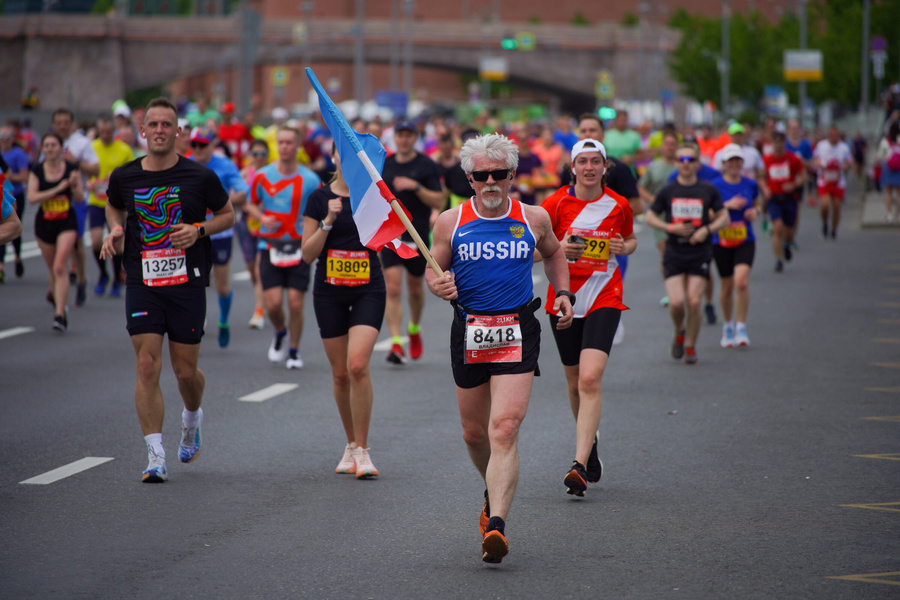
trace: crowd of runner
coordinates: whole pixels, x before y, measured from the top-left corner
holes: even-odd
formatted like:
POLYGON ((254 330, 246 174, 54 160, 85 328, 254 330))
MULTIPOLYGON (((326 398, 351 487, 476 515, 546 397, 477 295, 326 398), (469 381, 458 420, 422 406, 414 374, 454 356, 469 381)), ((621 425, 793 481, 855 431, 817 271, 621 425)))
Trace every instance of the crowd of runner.
MULTIPOLYGON (((807 136, 796 121, 767 120, 758 128, 732 121, 721 128, 663 125, 632 128, 625 111, 606 123, 595 115, 561 116, 552 123, 500 123, 485 113, 467 125, 439 116, 411 121, 352 121, 357 132, 373 134, 387 151, 383 180, 408 211, 414 231, 431 246, 438 270, 429 267, 408 233, 401 240, 410 251, 372 251, 361 243, 339 157, 328 129, 317 119, 297 120, 278 107, 265 129, 251 112, 239 119, 231 102, 214 110, 202 96, 186 109, 160 98, 137 110, 117 102, 109 113, 79 127, 69 109, 54 111, 51 130, 40 135, 18 121, 0 127, 4 196, 0 225, 0 283, 7 241, 12 242, 16 278, 24 275, 18 221, 32 227, 46 265, 53 329, 68 330, 70 286, 76 307, 86 303, 89 279, 95 296, 125 294, 126 319, 136 356, 136 405, 149 456, 142 481, 161 482, 168 478, 162 439, 161 350, 166 335, 184 408, 179 460, 191 463, 200 454, 204 377, 197 364, 206 311, 205 287, 213 280, 218 302, 217 343, 229 347, 234 290, 230 280, 234 231, 253 287, 252 329, 273 325, 267 360, 299 370, 305 296, 312 279, 316 323, 332 372, 334 395, 346 438, 336 470, 365 480, 380 475, 369 454, 368 431, 375 397, 368 368, 383 321, 387 323, 392 346, 383 359, 398 369, 424 356, 421 319, 428 291, 452 305, 451 360, 466 445, 486 487, 480 524, 485 562, 500 562, 509 549, 504 527, 518 480, 517 434, 526 410, 540 350, 540 308, 531 279, 533 261, 541 261, 550 284, 544 306, 567 381, 566 391, 576 424, 571 465, 564 474, 565 491, 578 497, 601 478, 600 443, 601 383, 613 346, 623 341, 624 282, 629 257, 637 248, 641 223, 651 229, 659 252, 663 299, 673 323, 670 357, 689 365, 698 364, 697 341, 703 322, 721 323, 721 348, 748 347, 749 285, 758 239, 771 238, 774 272, 783 274, 795 256, 803 202, 818 206, 822 238, 837 241, 848 176, 865 176, 865 143, 846 141, 836 126, 807 136), (86 269, 85 228, 97 270, 86 269), (719 320, 714 301, 714 265, 719 278, 719 320), (403 283, 410 315, 403 328, 403 283), (33 225, 21 219, 34 206, 33 225)), ((896 220, 900 189, 900 115, 888 124, 875 154, 889 222, 896 220)))

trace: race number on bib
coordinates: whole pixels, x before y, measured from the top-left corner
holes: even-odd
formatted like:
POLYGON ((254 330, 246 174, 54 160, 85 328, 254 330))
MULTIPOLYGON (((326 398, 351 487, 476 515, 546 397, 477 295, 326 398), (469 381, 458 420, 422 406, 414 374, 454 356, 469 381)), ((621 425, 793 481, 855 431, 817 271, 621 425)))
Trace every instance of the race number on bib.
POLYGON ((746 223, 742 221, 733 221, 730 226, 722 229, 718 232, 719 238, 719 245, 728 248, 740 246, 746 240, 748 236, 746 223))
POLYGON ((576 263, 580 267, 596 271, 606 271, 610 254, 609 242, 610 234, 610 230, 596 230, 577 228, 570 228, 568 235, 573 236, 583 237, 586 248, 582 255, 576 263))
POLYGON ((787 164, 781 164, 779 165, 773 165, 769 167, 769 178, 774 181, 785 180, 790 179, 790 166, 787 164))
POLYGON ((841 176, 841 171, 838 169, 826 169, 824 172, 824 177, 825 181, 830 182, 836 182, 840 180, 841 176))
POLYGON ((701 227, 703 218, 703 203, 701 199, 687 198, 674 198, 672 201, 672 223, 676 224, 685 223, 691 223, 696 227, 701 227))
POLYGON ((367 251, 349 251, 333 249, 329 249, 326 264, 326 281, 332 285, 355 286, 364 285, 370 283, 370 266, 369 255, 367 251))
POLYGON ((42 203, 43 218, 46 220, 58 220, 66 218, 70 209, 70 200, 65 196, 58 196, 46 201, 42 203))
POLYGON ((269 251, 269 256, 270 262, 273 266, 282 268, 287 267, 291 267, 299 265, 302 260, 302 251, 300 243, 277 246, 270 244, 269 251))
POLYGON ((144 284, 151 287, 175 285, 187 282, 186 258, 184 250, 174 249, 161 249, 163 250, 142 251, 142 267, 144 284))
POLYGON ((469 315, 466 328, 466 342, 465 363, 470 364, 493 362, 522 362, 522 336, 517 314, 494 316, 469 315))

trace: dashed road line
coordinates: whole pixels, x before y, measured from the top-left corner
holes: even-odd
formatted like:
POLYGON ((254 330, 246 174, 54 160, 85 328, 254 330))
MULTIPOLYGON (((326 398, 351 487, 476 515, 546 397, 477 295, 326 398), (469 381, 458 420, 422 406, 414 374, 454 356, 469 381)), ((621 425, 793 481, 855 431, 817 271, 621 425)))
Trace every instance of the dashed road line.
POLYGON ((237 400, 247 402, 262 402, 293 390, 297 388, 298 384, 293 383, 289 384, 282 383, 278 384, 274 384, 263 389, 241 397, 237 400))
POLYGON ((866 455, 851 455, 854 457, 877 459, 891 460, 900 461, 900 454, 868 454, 866 455))
POLYGON ((893 344, 900 344, 900 338, 872 338, 872 343, 893 344))
POLYGON ((875 392, 894 393, 900 393, 900 387, 870 387, 865 389, 865 391, 875 392))
POLYGON ((108 457, 86 457, 79 460, 29 479, 20 482, 20 484, 39 485, 47 485, 95 467, 115 459, 108 457))
POLYGON ((880 319, 877 321, 881 324, 897 325, 900 324, 900 319, 880 319))
POLYGON ((4 339, 27 333, 33 332, 35 329, 32 327, 16 327, 0 331, 0 339, 4 339))
POLYGON ((872 366, 876 366, 885 368, 900 369, 900 362, 880 362, 878 363, 871 363, 872 366))
POLYGON ((879 421, 892 422, 900 422, 900 416, 881 416, 879 417, 862 417, 863 420, 879 421))
POLYGON ((868 583, 875 583, 891 585, 900 585, 900 571, 890 572, 852 575, 826 577, 829 579, 845 580, 868 583), (895 577, 898 579, 885 579, 889 577, 895 577))
POLYGON ((900 512, 900 502, 891 502, 889 503, 880 503, 858 504, 843 504, 838 506, 883 511, 896 512, 900 512))

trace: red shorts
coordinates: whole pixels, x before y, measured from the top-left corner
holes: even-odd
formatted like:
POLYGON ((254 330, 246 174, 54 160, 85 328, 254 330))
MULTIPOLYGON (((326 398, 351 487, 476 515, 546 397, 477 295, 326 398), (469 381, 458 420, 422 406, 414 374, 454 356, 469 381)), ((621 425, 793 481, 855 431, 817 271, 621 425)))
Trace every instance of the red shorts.
POLYGON ((817 187, 819 197, 829 196, 836 200, 840 201, 844 200, 845 188, 841 187, 836 183, 822 183, 820 179, 819 185, 817 187))

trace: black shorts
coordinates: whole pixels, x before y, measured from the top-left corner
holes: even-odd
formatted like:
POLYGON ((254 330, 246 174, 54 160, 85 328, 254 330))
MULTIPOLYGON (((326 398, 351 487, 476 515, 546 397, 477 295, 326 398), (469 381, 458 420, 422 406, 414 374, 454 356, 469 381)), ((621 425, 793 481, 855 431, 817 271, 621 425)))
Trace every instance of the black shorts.
MULTIPOLYGON (((533 311, 540 307, 540 299, 528 304, 526 309, 519 311, 522 337, 522 361, 513 363, 505 362, 465 364, 465 340, 466 323, 458 310, 454 307, 454 318, 451 326, 450 343, 451 365, 455 383, 459 388, 468 389, 474 388, 489 382, 492 376, 528 373, 534 372, 536 377, 540 375, 538 363, 540 348, 541 326, 533 311)), ((504 314, 517 312, 514 310, 491 314, 504 314)))
POLYGON ((224 238, 211 239, 211 253, 213 265, 227 265, 231 259, 232 251, 232 244, 233 236, 229 236, 224 238))
POLYGON ((599 350, 609 355, 621 316, 621 309, 609 307, 604 307, 593 311, 584 317, 573 319, 571 327, 561 330, 555 329, 560 317, 552 314, 548 316, 561 361, 564 366, 574 366, 579 364, 581 350, 588 348, 599 350))
POLYGON ((383 270, 394 266, 401 265, 414 277, 423 277, 427 267, 427 263, 424 257, 419 254, 412 258, 407 259, 401 258, 394 250, 384 249, 379 252, 382 268, 383 270))
POLYGON ((269 250, 261 250, 259 271, 260 281, 264 290, 277 287, 281 287, 306 292, 308 289, 310 277, 310 265, 301 261, 298 265, 289 267, 277 267, 271 264, 269 250))
POLYGON ((39 215, 35 218, 34 226, 35 238, 48 244, 56 244, 57 237, 62 233, 66 231, 72 231, 77 232, 77 222, 74 212, 70 210, 70 214, 67 218, 56 220, 48 220, 39 215))
POLYGON ((690 275, 701 276, 709 280, 712 257, 711 243, 699 248, 693 247, 677 248, 667 242, 664 253, 663 259, 664 277, 667 278, 680 275, 690 275))
POLYGON ((748 241, 738 246, 729 248, 716 245, 713 246, 713 255, 720 278, 728 278, 733 276, 735 265, 742 264, 752 267, 755 254, 755 241, 748 241))
POLYGON ((88 212, 88 218, 90 229, 102 228, 106 225, 105 208, 100 207, 89 204, 87 208, 88 212))
POLYGON ((130 335, 151 334, 168 335, 170 341, 185 344, 200 344, 204 331, 203 327, 206 316, 206 291, 204 286, 173 286, 153 287, 129 283, 126 288, 125 302, 126 314, 126 327, 130 335))
POLYGON ((340 337, 347 334, 350 328, 359 325, 368 325, 380 331, 384 315, 386 300, 386 294, 384 284, 375 287, 359 286, 364 289, 342 286, 331 286, 343 288, 337 293, 319 293, 318 287, 314 289, 313 302, 321 339, 340 337))
POLYGON ((792 194, 776 194, 771 197, 767 204, 767 208, 769 217, 772 221, 781 220, 785 226, 792 227, 796 224, 798 213, 798 203, 796 197, 792 194))

